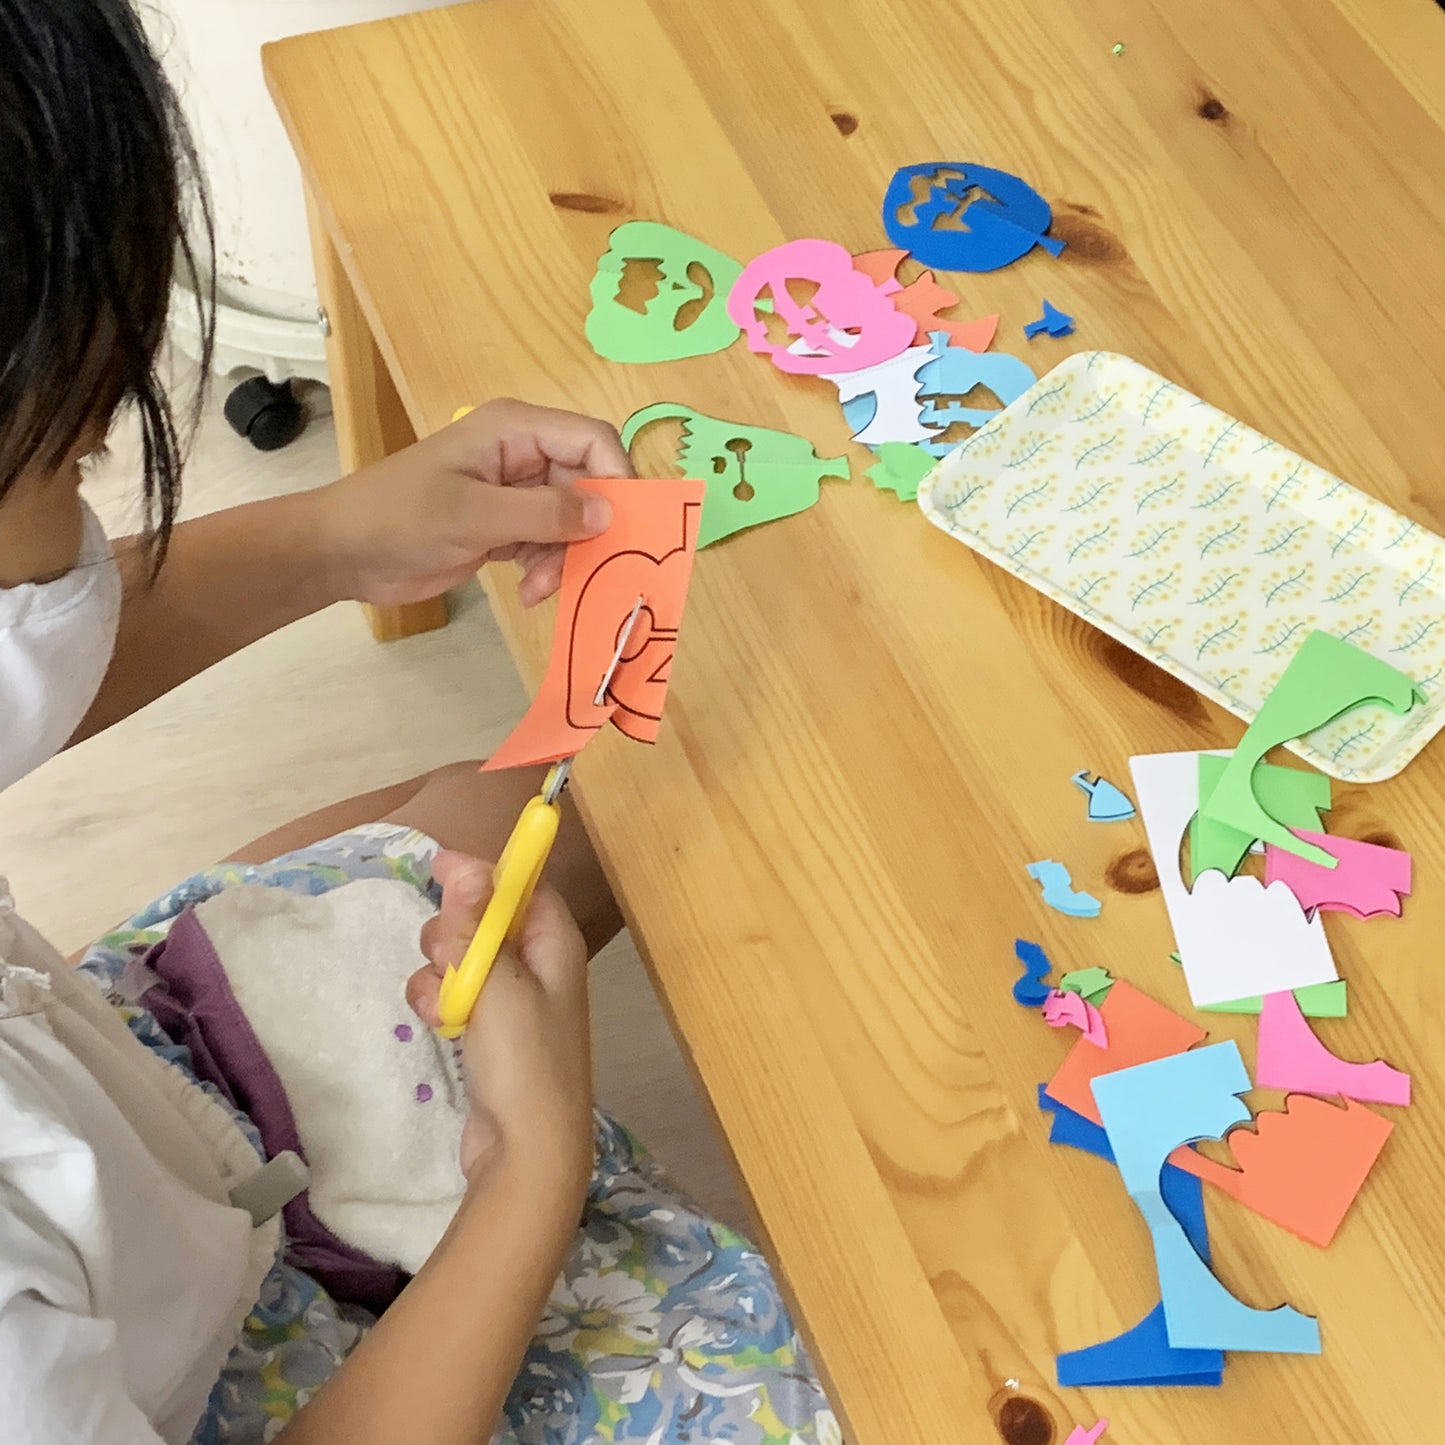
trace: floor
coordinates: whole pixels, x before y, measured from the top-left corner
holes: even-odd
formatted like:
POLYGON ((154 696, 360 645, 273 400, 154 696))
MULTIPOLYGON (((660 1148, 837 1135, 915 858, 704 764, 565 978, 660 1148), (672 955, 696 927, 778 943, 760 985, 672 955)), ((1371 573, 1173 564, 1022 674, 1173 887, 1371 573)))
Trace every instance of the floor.
MULTIPOLYGON (((0 796, 0 871, 8 875, 20 907, 64 952, 74 951, 183 877, 294 816, 460 758, 485 756, 520 714, 526 699, 481 592, 475 585, 454 597, 454 620, 446 630, 384 646, 373 642, 357 607, 335 607, 269 637, 97 738, 71 750, 0 796)), ((727 1221, 742 1227, 745 1215, 726 1159, 629 938, 622 936, 594 964, 594 1027, 599 1101, 633 1128, 687 1189, 727 1221)), ((317 416, 300 439, 280 452, 260 454, 229 430, 214 396, 207 408, 188 468, 185 516, 320 484, 337 474, 335 438, 330 416, 317 416)), ((122 432, 88 488, 111 534, 133 531, 138 516, 134 441, 122 432)))

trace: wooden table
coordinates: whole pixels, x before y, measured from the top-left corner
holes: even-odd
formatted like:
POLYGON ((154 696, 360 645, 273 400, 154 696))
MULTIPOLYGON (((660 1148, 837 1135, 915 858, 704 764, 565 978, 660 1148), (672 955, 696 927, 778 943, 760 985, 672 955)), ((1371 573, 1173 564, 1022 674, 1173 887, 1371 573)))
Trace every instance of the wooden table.
MULTIPOLYGON (((1158 1296, 1145 1233, 1112 1168, 1049 1144, 1034 1094, 1068 1043, 1011 1001, 1014 936, 1039 937, 1062 967, 1104 963, 1177 1007, 1188 1008, 1138 825, 1090 826, 1068 777, 1083 766, 1125 783, 1131 753, 1232 743, 1241 725, 872 489, 859 467, 806 515, 732 539, 700 558, 662 739, 653 750, 603 736, 578 767, 581 801, 661 994, 711 1103, 836 1402, 857 1445, 985 1440, 1044 1445, 1107 1413, 1115 1444, 1416 1441, 1438 1437, 1445 1313, 1442 931, 1445 745, 1437 743, 1399 780, 1369 790, 1337 786, 1332 827, 1395 833, 1420 861, 1404 922, 1329 921, 1352 1016, 1320 1031, 1347 1055, 1383 1056, 1414 1071, 1417 1098, 1334 1246, 1318 1252, 1215 1194, 1209 1201, 1215 1258, 1224 1280, 1257 1305, 1288 1300, 1322 1317, 1322 1358, 1231 1357, 1222 1390, 1059 1391, 1052 1357, 1131 1325, 1158 1296), (1106 897, 1102 919, 1084 924, 1044 911, 1023 864, 1061 856, 1106 897)), ((801 433, 835 456, 848 439, 831 386, 782 374, 744 349, 658 367, 607 364, 583 340, 588 278, 613 226, 630 217, 663 219, 742 259, 793 236, 830 236, 857 251, 883 245, 879 199, 896 165, 940 157, 975 159, 1030 177, 1054 203, 1063 260, 1036 253, 999 274, 949 278, 973 314, 1003 312, 999 344, 1043 368, 1077 347, 1130 354, 1437 529, 1445 529, 1445 17, 1429 0, 969 0, 493 0, 274 45, 265 64, 312 191, 349 459, 444 425, 458 405, 502 392, 620 419, 655 399, 801 433), (1068 341, 1021 338, 1044 293, 1080 320, 1068 341)), ((533 684, 542 674, 551 617, 522 615, 503 575, 492 594, 520 666, 533 684)), ((1208 1014, 1209 1029, 1253 1049, 1254 1020, 1208 1014)))

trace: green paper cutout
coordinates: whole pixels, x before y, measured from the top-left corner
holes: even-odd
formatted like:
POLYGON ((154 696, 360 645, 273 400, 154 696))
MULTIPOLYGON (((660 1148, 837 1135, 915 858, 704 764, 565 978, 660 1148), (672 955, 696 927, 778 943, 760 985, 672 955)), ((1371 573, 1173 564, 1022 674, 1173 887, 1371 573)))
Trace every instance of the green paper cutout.
MULTIPOLYGON (((1254 770, 1252 784, 1255 797, 1267 814, 1288 828, 1324 832, 1320 814, 1331 809, 1330 780, 1325 774, 1261 763, 1254 770)), ((1255 840, 1245 832, 1205 815, 1202 808, 1191 823, 1190 886, 1205 870, 1216 869, 1233 878, 1255 840)), ((1199 799, 1209 799, 1231 759, 1202 752, 1199 757, 1199 799)))
POLYGON ((807 439, 781 431, 738 424, 710 417, 682 404, 661 401, 636 412, 622 425, 621 440, 628 449, 640 430, 654 421, 680 419, 685 423, 678 458, 684 476, 707 483, 697 546, 699 550, 739 531, 799 513, 819 501, 822 478, 849 479, 847 458, 819 459, 807 439))
MULTIPOLYGON (((1303 1014, 1308 1017, 1327 1018, 1342 1018, 1347 1016, 1347 985, 1345 980, 1338 979, 1297 988, 1293 992, 1303 1014)), ((1200 1011, 1234 1014, 1260 1014, 1263 1006, 1263 995, 1248 998, 1199 1006, 1200 1011)), ((1173 963, 1182 966, 1180 956, 1175 952, 1168 956, 1173 963)))
POLYGON ((1069 971, 1063 975, 1059 984, 1060 990, 1079 994, 1088 1002, 1098 1007, 1105 1001, 1115 981, 1107 969, 1096 966, 1069 971))
POLYGON ((1334 868, 1339 860, 1325 850, 1301 839, 1267 813, 1253 791, 1252 777, 1258 764, 1274 746, 1305 736, 1366 703, 1377 703, 1400 715, 1408 711, 1417 697, 1415 685, 1406 674, 1349 643, 1317 629, 1307 637, 1260 708, 1207 800, 1201 800, 1201 813, 1324 867, 1334 868))
POLYGON ((916 499, 920 483, 937 463, 937 459, 915 444, 902 442, 885 442, 876 447, 879 462, 867 470, 867 476, 879 490, 893 490, 901 501, 911 501, 916 499))
POLYGON ((717 250, 669 226, 656 222, 639 220, 624 223, 611 233, 608 250, 599 258, 589 289, 592 305, 585 322, 585 334, 594 351, 608 360, 630 363, 663 362, 714 353, 732 344, 741 333, 726 311, 727 296, 743 270, 741 265, 717 250), (643 261, 655 262, 660 272, 658 289, 640 314, 618 298, 626 264, 643 261), (699 269, 705 274, 710 290, 696 277, 699 269), (680 314, 690 318, 678 325, 680 314))

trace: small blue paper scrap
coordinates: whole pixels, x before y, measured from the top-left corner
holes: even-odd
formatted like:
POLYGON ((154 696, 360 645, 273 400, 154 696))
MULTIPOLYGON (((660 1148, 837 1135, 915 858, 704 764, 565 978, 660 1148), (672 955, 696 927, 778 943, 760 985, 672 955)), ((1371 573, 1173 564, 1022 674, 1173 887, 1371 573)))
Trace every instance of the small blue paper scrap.
POLYGON ((1025 972, 1013 985, 1013 996, 1018 1003, 1027 1007, 1039 1008, 1044 1002, 1052 990, 1041 981, 1051 972, 1052 965, 1040 945, 1018 938, 1015 943, 1016 955, 1025 972))
POLYGON ((1041 886, 1041 896, 1045 904, 1066 915, 1076 917, 1097 917, 1101 910, 1101 902, 1089 894, 1073 890, 1070 871, 1062 864, 1054 860, 1041 860, 1027 865, 1027 871, 1041 886))
POLYGON ((1091 780, 1088 770, 1081 770, 1072 776, 1071 781, 1089 796, 1088 817, 1089 821, 1120 821, 1134 818, 1136 810, 1130 799, 1119 789, 1109 781, 1097 776, 1091 780))
POLYGON ((1043 311, 1042 317, 1025 325, 1023 329, 1026 337, 1032 339, 1043 331, 1054 337, 1064 337, 1074 332, 1074 318, 1055 307, 1045 298, 1042 303, 1043 311))

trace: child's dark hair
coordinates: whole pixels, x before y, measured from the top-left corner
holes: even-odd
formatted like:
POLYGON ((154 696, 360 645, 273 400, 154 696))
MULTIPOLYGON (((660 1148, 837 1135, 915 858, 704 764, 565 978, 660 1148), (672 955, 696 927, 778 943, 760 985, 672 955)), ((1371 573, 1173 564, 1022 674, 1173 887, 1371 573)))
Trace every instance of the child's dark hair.
MULTIPOLYGON (((52 472, 71 456, 87 433, 101 431, 123 404, 136 407, 142 432, 146 524, 160 561, 174 523, 179 502, 183 446, 172 407, 156 366, 177 266, 201 309, 202 378, 209 363, 214 307, 212 218, 195 151, 174 93, 147 41, 131 0, 0 0, 0 501, 23 474, 52 472), (199 222, 196 246, 187 231, 192 219, 199 222)), ((200 387, 187 425, 193 427, 201 402, 200 387)))

